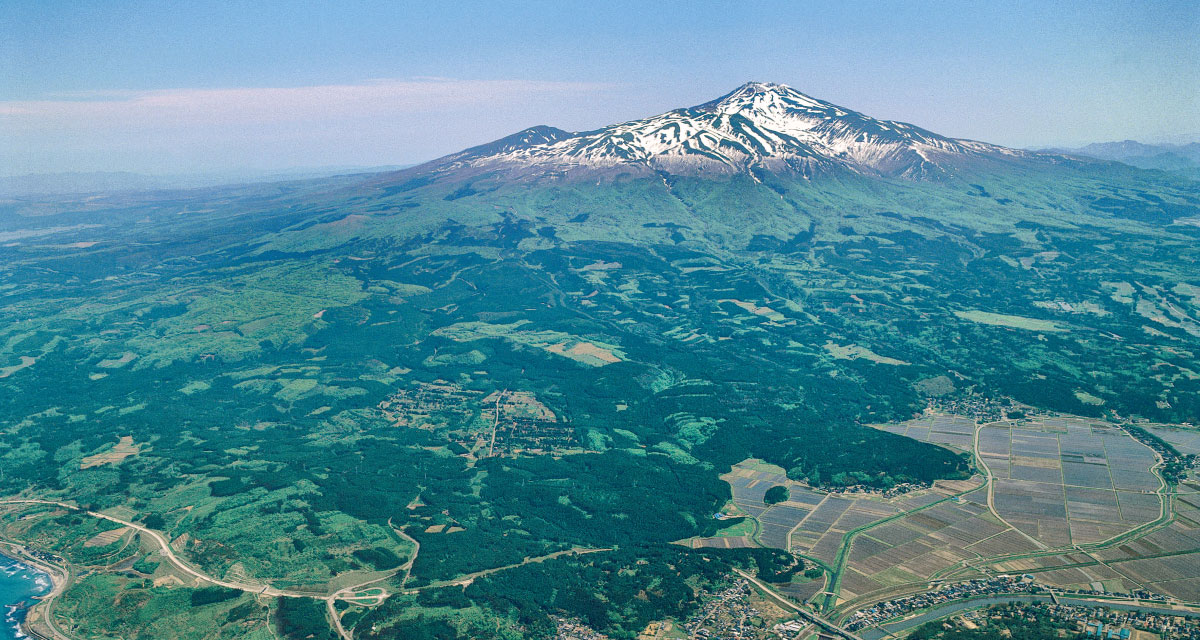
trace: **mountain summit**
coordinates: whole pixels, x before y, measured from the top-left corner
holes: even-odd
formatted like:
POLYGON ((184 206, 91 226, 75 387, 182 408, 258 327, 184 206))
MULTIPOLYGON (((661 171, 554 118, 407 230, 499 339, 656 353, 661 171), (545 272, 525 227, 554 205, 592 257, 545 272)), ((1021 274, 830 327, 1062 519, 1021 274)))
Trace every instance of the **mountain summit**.
POLYGON ((758 169, 809 176, 846 169, 859 174, 916 179, 936 179, 954 176, 962 169, 977 163, 1032 158, 1033 154, 984 143, 945 137, 906 123, 882 120, 809 96, 779 83, 750 82, 713 101, 587 132, 571 133, 549 127, 536 127, 434 162, 436 169, 494 171, 524 176, 664 173, 686 175, 745 173, 758 169))

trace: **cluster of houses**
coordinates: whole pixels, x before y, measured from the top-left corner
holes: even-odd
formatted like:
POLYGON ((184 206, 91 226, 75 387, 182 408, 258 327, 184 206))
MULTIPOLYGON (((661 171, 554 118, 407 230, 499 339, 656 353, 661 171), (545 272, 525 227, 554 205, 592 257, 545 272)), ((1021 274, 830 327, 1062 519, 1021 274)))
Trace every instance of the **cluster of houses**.
POLYGON ((739 579, 726 589, 715 593, 705 602, 700 611, 682 625, 690 638, 720 640, 733 639, 752 639, 766 636, 762 620, 762 613, 750 604, 749 599, 751 588, 748 581, 739 579))
POLYGON ((608 636, 596 631, 578 619, 555 616, 550 616, 556 625, 556 631, 555 640, 611 640, 608 636))
POLYGON ((1200 618, 1192 616, 1174 615, 1138 610, 1126 610, 1090 607, 1066 604, 1048 606, 1045 610, 1057 618, 1079 621, 1083 621, 1085 636, 1089 638, 1101 638, 1107 640, 1129 640, 1132 629, 1149 631, 1157 634, 1165 640, 1200 640, 1200 618))
POLYGON ((914 595, 881 602, 869 608, 857 611, 846 620, 844 628, 850 631, 854 631, 895 618, 920 609, 930 608, 956 600, 1005 594, 1033 592, 1041 588, 1035 585, 1031 576, 1025 575, 1020 577, 1003 576, 987 579, 979 579, 942 586, 941 588, 914 595))
MULTIPOLYGON (((1149 631, 1158 634, 1165 640, 1200 640, 1200 616, 1181 613, 1173 615, 1138 609, 1107 608, 1102 605, 1087 605, 1055 602, 1023 604, 1024 610, 1032 619, 1049 619, 1075 623, 1079 631, 1089 638, 1099 638, 1105 640, 1130 640, 1133 629, 1149 631)), ((947 585, 932 591, 880 603, 854 613, 843 626, 848 631, 856 631, 918 610, 930 608, 956 600, 1001 595, 1039 592, 1044 589, 1034 583, 1031 575, 1018 576, 1002 576, 947 585)), ((1054 596, 1080 596, 1113 595, 1105 592, 1080 590, 1054 590, 1054 596)), ((1143 591, 1137 591, 1126 595, 1140 600, 1165 601, 1164 596, 1143 591)), ((964 614, 963 619, 969 622, 980 617, 981 613, 977 611, 964 614)))
MULTIPOLYGON (((1165 466, 1169 469, 1174 467, 1173 471, 1175 479, 1179 479, 1200 466, 1200 456, 1193 454, 1182 454, 1167 443, 1143 430, 1140 426, 1134 424, 1133 428, 1126 428, 1125 431, 1136 440, 1155 451, 1162 459, 1165 466)), ((1171 477, 1167 477, 1167 481, 1173 481, 1171 477)))
POLYGON ((851 485, 843 487, 831 488, 829 493, 836 494, 868 494, 885 498, 890 498, 905 494, 914 491, 928 488, 930 484, 912 483, 900 483, 883 490, 865 485, 851 485))
MULTIPOLYGON (((1127 597, 1138 600, 1164 602, 1168 601, 1168 597, 1165 595, 1142 590, 1137 590, 1130 592, 1115 592, 1106 590, 1088 589, 1055 589, 1056 594, 1066 596, 1109 596, 1114 595, 1127 597)), ((1092 586, 1098 586, 1096 582, 1092 586)))
MULTIPOLYGON (((1103 640, 1131 640, 1135 630, 1149 631, 1166 640, 1194 640, 1200 638, 1200 618, 1181 615, 1170 615, 1140 610, 1128 610, 1064 603, 1044 602, 1017 605, 1017 613, 1031 620, 1052 621, 1071 624, 1086 638, 1095 638, 1103 640)), ((979 620, 986 616, 986 612, 974 611, 961 617, 968 622, 979 620)))
POLYGON ((929 408, 939 412, 970 417, 982 423, 994 422, 1004 419, 1008 409, 1012 408, 1009 400, 991 398, 975 393, 967 393, 948 397, 930 399, 929 408))
POLYGON ((1099 622, 1090 622, 1085 625, 1087 638, 1104 638, 1108 640, 1128 640, 1131 636, 1131 630, 1127 628, 1108 627, 1107 632, 1104 624, 1099 622))

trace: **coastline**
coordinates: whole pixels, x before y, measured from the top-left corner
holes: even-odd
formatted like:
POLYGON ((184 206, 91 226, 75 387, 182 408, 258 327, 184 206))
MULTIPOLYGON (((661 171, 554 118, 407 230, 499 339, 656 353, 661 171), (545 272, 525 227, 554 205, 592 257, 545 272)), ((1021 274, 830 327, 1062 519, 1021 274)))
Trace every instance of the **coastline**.
POLYGON ((42 631, 31 627, 31 623, 36 622, 47 614, 45 610, 53 599, 65 588, 68 577, 66 570, 41 560, 33 555, 26 546, 7 541, 0 541, 0 555, 28 569, 46 576, 50 583, 50 588, 45 593, 33 596, 34 603, 27 607, 19 624, 20 632, 31 638, 54 638, 42 631))

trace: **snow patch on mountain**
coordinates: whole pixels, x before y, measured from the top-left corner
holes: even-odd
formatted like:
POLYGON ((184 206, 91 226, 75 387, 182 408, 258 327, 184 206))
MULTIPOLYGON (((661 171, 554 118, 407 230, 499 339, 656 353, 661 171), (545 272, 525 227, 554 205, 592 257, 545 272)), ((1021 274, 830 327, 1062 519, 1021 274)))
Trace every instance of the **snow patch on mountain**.
POLYGON ((806 95, 781 84, 750 82, 719 98, 707 103, 588 132, 570 133, 549 127, 535 127, 500 140, 450 156, 438 162, 443 170, 515 171, 529 175, 627 172, 636 174, 653 172, 683 175, 741 173, 757 169, 811 175, 842 169, 864 174, 919 179, 949 177, 973 161, 1032 157, 1036 154, 979 142, 948 138, 905 123, 877 119, 806 95))

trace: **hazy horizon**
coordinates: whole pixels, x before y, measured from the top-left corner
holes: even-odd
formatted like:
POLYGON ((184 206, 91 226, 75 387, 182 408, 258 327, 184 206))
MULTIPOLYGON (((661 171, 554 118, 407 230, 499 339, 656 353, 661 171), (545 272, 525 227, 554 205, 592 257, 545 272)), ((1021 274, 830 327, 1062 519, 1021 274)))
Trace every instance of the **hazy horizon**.
POLYGON ((265 4, 250 14, 203 2, 181 8, 18 2, 0 7, 0 175, 108 171, 167 174, 415 164, 538 124, 583 131, 708 101, 749 80, 774 81, 875 117, 909 122, 943 134, 1017 147, 1069 147, 1129 139, 1150 143, 1200 140, 1200 95, 1200 54, 1189 43, 1200 40, 1200 10, 1193 3, 1005 3, 964 14, 952 3, 910 4, 764 3, 735 12, 711 10, 721 5, 671 4, 649 9, 620 3, 578 11, 548 3, 441 8, 368 3, 347 7, 265 4))

